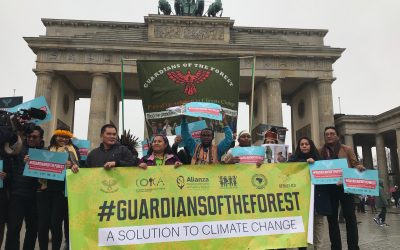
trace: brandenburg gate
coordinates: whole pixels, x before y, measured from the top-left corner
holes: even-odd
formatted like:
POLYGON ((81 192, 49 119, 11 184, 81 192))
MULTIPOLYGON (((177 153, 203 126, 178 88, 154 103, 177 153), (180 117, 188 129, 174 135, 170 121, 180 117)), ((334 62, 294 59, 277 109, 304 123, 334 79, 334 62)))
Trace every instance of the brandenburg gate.
MULTIPOLYGON (((121 85, 121 58, 130 59, 157 59, 161 60, 178 59, 196 59, 240 57, 240 100, 249 104, 251 99, 253 55, 256 57, 254 103, 254 127, 260 124, 282 126, 282 113, 281 104, 286 103, 291 106, 292 127, 290 129, 294 141, 301 136, 308 135, 321 145, 324 127, 334 124, 332 93, 333 74, 332 65, 341 55, 344 49, 331 47, 324 44, 324 38, 328 31, 317 29, 298 29, 234 26, 234 20, 227 17, 205 17, 150 15, 144 17, 144 23, 76 20, 42 19, 43 24, 46 28, 46 34, 36 37, 24 37, 25 41, 37 56, 35 72, 37 76, 36 96, 44 96, 49 104, 55 120, 45 125, 47 142, 54 129, 61 124, 74 128, 75 101, 81 98, 91 98, 88 133, 93 148, 99 144, 100 126, 111 122, 118 126, 121 85)), ((125 98, 141 99, 137 74, 136 61, 125 61, 125 98)), ((127 110, 126 115, 135 115, 127 110)))

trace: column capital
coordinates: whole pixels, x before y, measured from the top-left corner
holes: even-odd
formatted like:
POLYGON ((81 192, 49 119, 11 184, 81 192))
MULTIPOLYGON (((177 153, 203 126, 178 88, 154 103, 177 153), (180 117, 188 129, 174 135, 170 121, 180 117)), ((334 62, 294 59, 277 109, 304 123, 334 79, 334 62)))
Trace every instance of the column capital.
POLYGON ((274 77, 269 76, 265 77, 265 82, 268 83, 268 82, 277 81, 281 82, 285 79, 282 77, 274 77))
POLYGON ((46 75, 53 77, 55 76, 55 75, 54 71, 50 70, 41 70, 33 69, 33 72, 37 75, 35 76, 46 75))
POLYGON ((326 83, 332 84, 336 79, 337 78, 317 78, 316 81, 317 84, 326 83))
POLYGON ((104 77, 109 78, 109 73, 107 72, 89 72, 89 73, 91 76, 93 78, 97 76, 101 76, 104 77))

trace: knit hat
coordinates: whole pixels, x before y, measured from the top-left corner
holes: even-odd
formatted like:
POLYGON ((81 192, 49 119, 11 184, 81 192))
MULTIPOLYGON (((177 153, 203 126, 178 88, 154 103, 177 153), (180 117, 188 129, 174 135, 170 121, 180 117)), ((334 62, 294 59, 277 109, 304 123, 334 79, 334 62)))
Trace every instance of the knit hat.
POLYGON ((247 134, 251 136, 250 132, 246 130, 242 130, 238 135, 238 137, 239 139, 242 135, 247 134))

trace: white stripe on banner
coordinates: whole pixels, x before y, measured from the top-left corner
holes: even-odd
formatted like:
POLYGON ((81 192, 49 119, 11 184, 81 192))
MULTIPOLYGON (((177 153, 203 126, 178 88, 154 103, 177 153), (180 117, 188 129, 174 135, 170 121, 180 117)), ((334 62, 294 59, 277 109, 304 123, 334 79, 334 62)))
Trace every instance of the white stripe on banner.
POLYGON ((183 241, 200 240, 224 238, 230 238, 256 236, 299 233, 304 232, 304 224, 301 216, 293 217, 270 218, 262 219, 220 221, 168 224, 123 227, 103 228, 98 228, 98 246, 129 245, 183 241))

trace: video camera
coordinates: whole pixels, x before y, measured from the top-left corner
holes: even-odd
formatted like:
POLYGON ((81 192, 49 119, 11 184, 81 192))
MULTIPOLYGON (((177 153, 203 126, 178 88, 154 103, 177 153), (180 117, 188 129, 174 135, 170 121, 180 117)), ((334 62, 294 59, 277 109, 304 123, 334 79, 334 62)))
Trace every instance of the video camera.
POLYGON ((39 109, 33 108, 27 109, 22 109, 15 112, 11 112, 0 110, 0 152, 3 153, 3 149, 6 154, 15 154, 14 150, 8 146, 22 141, 19 135, 20 131, 25 135, 30 133, 34 130, 35 124, 30 120, 36 119, 43 120, 46 116, 46 112, 39 109))

